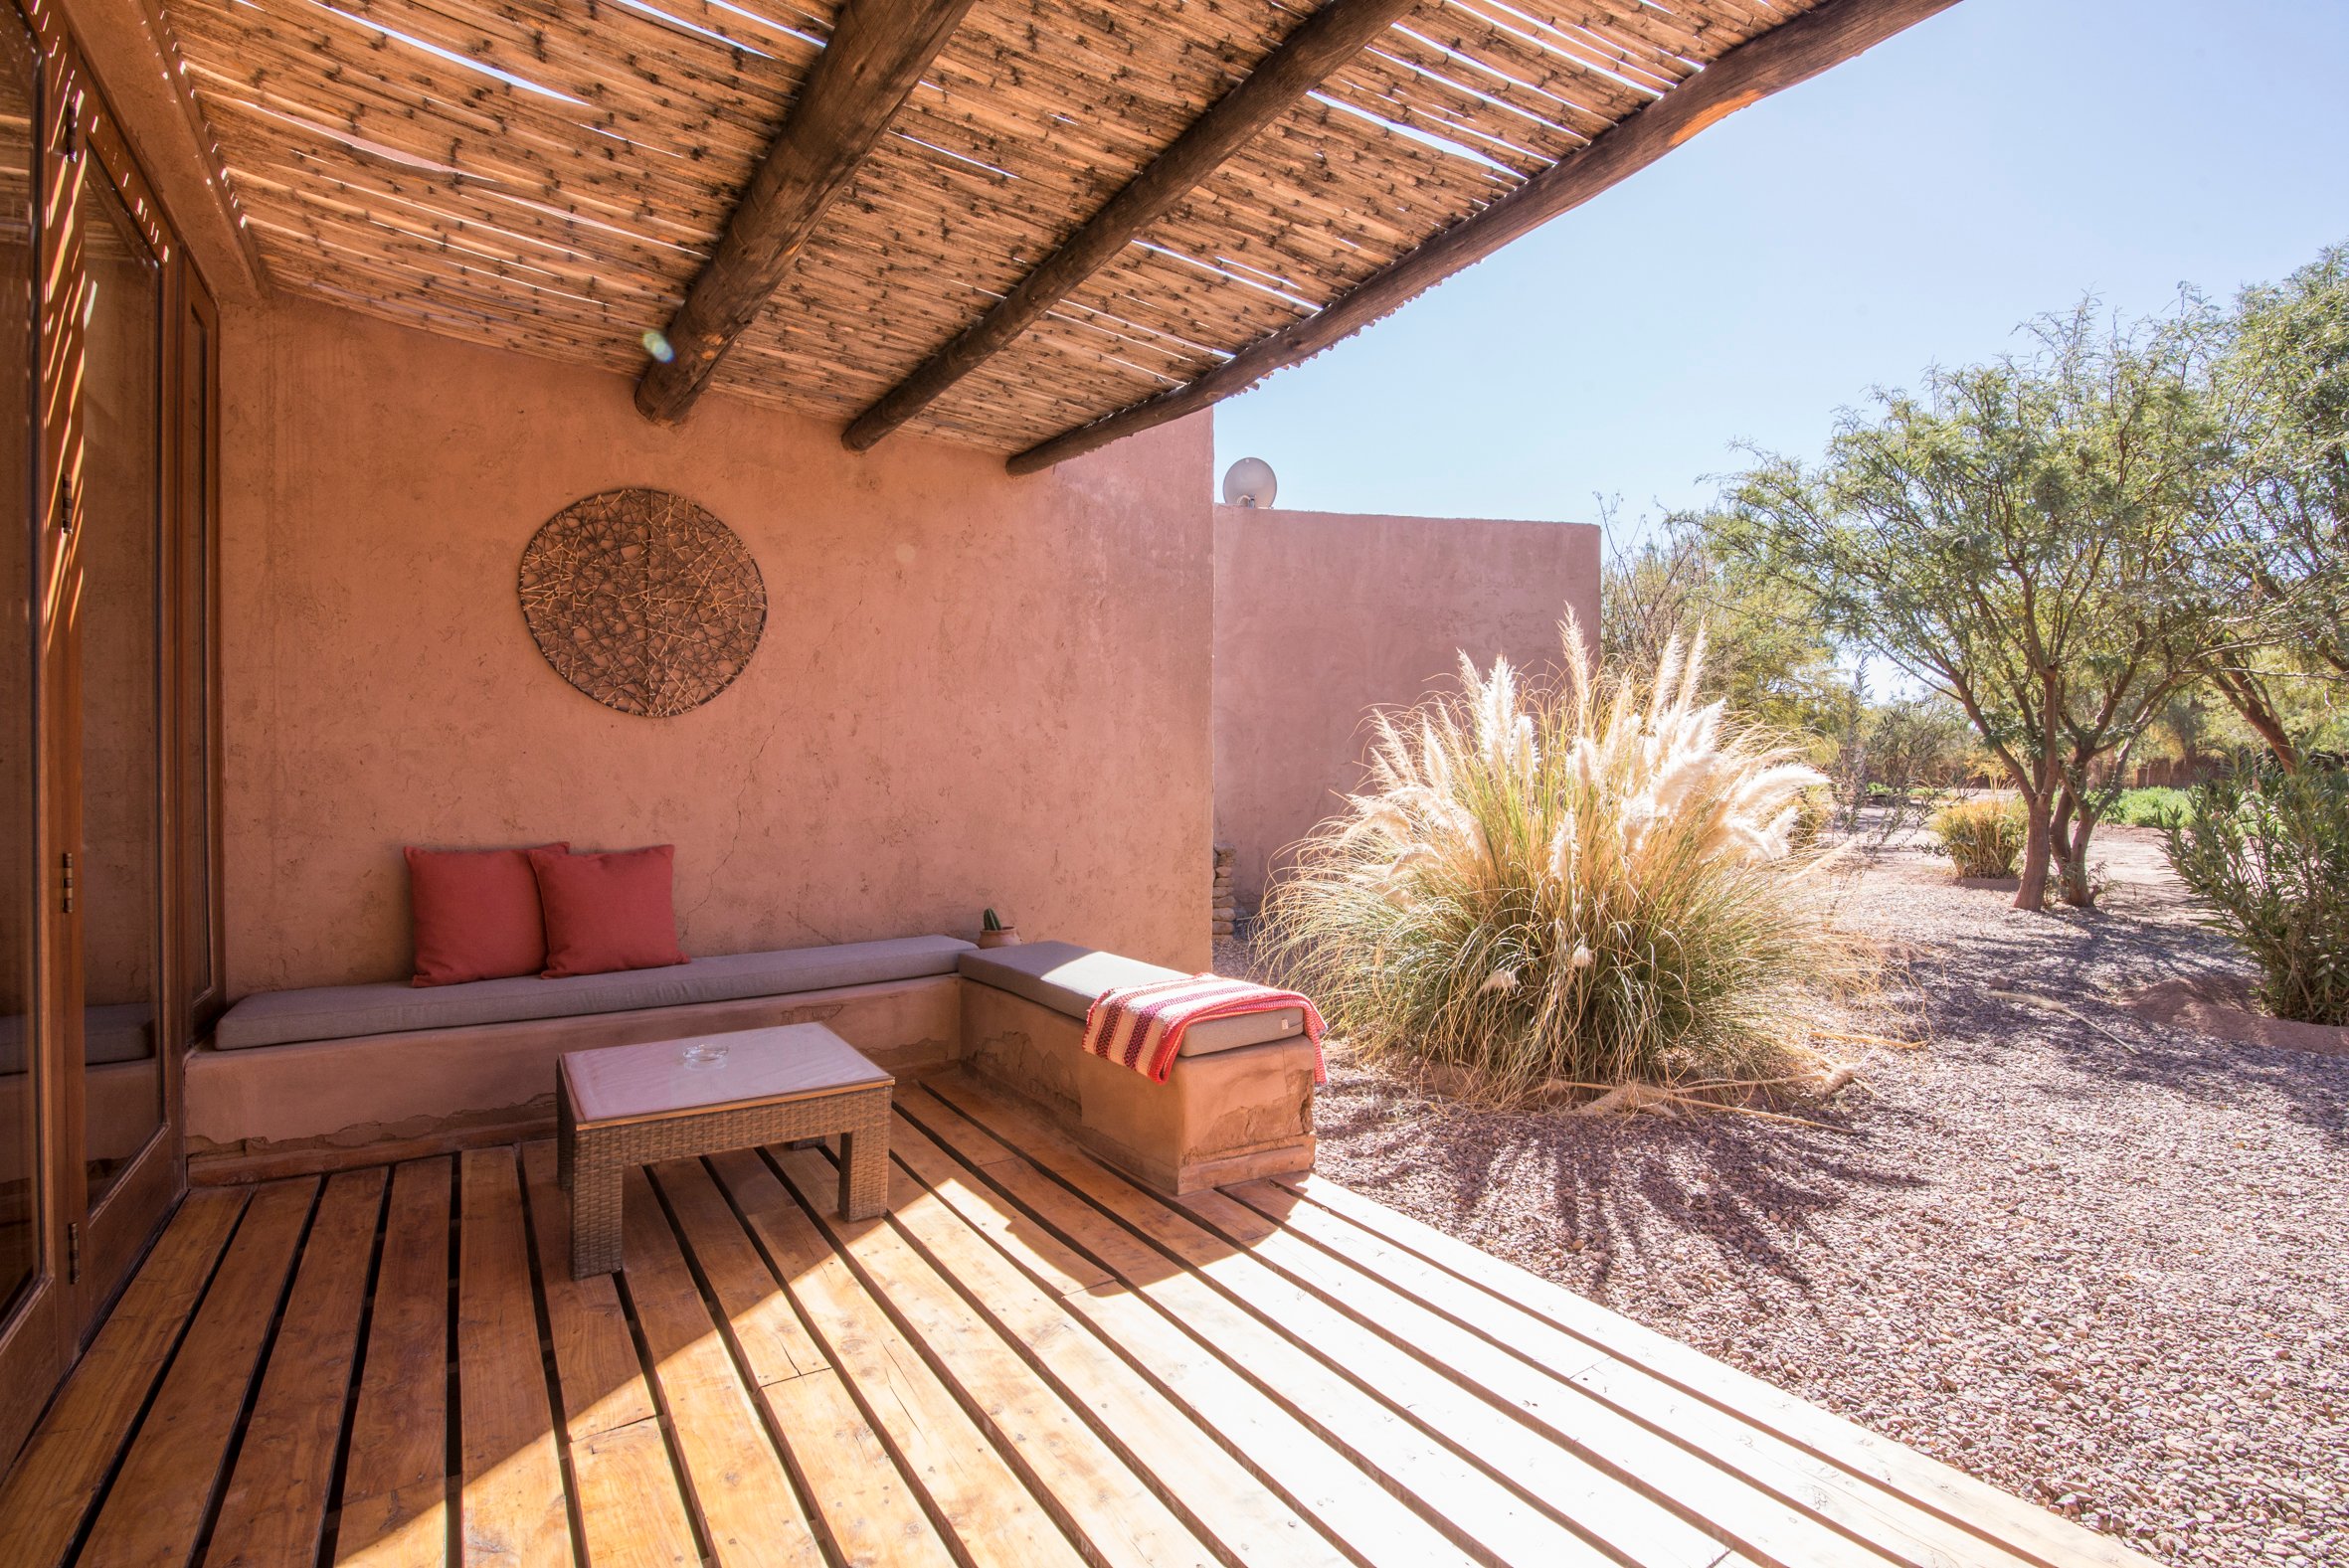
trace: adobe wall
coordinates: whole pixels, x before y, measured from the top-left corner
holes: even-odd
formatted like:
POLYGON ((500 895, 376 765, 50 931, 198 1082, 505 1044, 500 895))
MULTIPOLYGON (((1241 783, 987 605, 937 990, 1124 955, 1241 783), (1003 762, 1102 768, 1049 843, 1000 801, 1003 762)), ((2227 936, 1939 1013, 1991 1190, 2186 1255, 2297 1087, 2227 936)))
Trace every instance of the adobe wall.
POLYGON ((1411 703, 1453 675, 1462 649, 1487 665, 1498 652, 1527 668, 1548 669, 1559 661, 1558 622, 1569 606, 1596 647, 1601 534, 1591 525, 1345 514, 1215 506, 1215 836, 1236 848, 1236 892, 1242 908, 1254 908, 1281 853, 1334 811, 1362 778, 1368 710, 1411 703))
POLYGON ((222 615, 229 992, 398 977, 411 962, 403 843, 493 846, 567 838, 581 848, 675 842, 682 942, 697 955, 976 928, 983 905, 997 905, 1031 937, 1064 937, 1177 966, 1204 967, 1210 810, 1211 427, 1202 416, 1031 478, 1010 479, 991 454, 903 436, 857 457, 822 423, 713 395, 677 430, 653 428, 633 412, 627 378, 480 349, 320 306, 286 303, 230 310, 224 325, 222 615), (710 704, 676 719, 635 718, 602 707, 558 677, 530 638, 516 601, 516 564, 531 533, 570 501, 625 484, 674 489, 726 521, 757 558, 771 603, 764 640, 744 674, 710 704))

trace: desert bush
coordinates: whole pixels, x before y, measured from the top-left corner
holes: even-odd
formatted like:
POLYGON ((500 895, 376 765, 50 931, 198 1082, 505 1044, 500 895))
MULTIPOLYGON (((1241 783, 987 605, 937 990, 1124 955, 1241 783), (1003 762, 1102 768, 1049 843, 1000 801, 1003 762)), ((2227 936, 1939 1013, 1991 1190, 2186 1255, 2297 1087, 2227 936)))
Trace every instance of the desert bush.
POLYGON ((1265 903, 1258 950, 1280 973, 1316 996, 1333 1026, 1362 1050, 1467 1070, 1495 1095, 1638 1081, 1688 1086, 1773 1075, 1797 1049, 1787 1003, 1802 982, 1852 971, 1852 949, 1829 932, 1804 872, 1820 857, 1790 849, 1799 792, 1823 780, 1773 740, 1725 719, 1720 703, 1697 702, 1704 647, 1670 643, 1644 692, 1627 680, 1599 690, 1571 623, 1565 629, 1563 674, 1536 690, 1504 659, 1485 672, 1463 658, 1460 693, 1377 718, 1369 786, 1313 835, 1265 903))
POLYGON ((1963 770, 1972 733, 1963 710, 1946 697, 1938 694, 1889 701, 1871 710, 1861 727, 1866 770, 1874 785, 1881 786, 1887 798, 1905 798, 1917 791, 1945 784, 1963 770))
POLYGON ((2191 810, 2191 796, 2188 790, 2167 786, 2149 786, 2123 790, 2103 815, 2108 823, 2131 826, 2162 827, 2172 818, 2183 816, 2191 810))
POLYGON ((1936 811, 1927 821, 1940 852, 1951 858, 1959 877, 2002 878, 2017 875, 2017 863, 2024 847, 2027 825, 2022 802, 2011 796, 1955 802, 1936 811))
POLYGON ((2166 828, 2168 855, 2181 880, 2207 911, 2206 924, 2231 937, 2261 969, 2260 1002, 2278 1018, 2349 1027, 2349 774, 2309 771, 2259 780, 2231 780, 2195 788, 2192 814, 2166 828))
POLYGON ((1795 814, 1789 828, 1788 841, 1790 848, 1800 851, 1811 850, 1820 844, 1822 834, 1835 824, 1839 813, 1838 793, 1831 783, 1806 786, 1796 792, 1792 802, 1795 814))

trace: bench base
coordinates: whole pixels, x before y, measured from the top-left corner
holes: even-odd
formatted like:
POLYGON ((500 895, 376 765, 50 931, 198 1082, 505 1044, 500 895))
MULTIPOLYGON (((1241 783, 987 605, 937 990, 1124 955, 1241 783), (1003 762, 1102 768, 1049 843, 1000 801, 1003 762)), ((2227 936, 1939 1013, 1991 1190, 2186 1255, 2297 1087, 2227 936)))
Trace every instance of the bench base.
POLYGON ((1150 1187, 1174 1195, 1311 1167, 1314 1159, 1313 1109, 1316 1048, 1301 1038, 1176 1059, 1165 1085, 1082 1050, 1083 1022, 1006 991, 966 980, 961 998, 965 1065, 1043 1111, 1089 1151, 1150 1187))
POLYGON ((304 1044, 191 1053, 185 1069, 190 1183, 213 1184, 308 1174, 554 1134, 554 1062, 565 1051, 805 1022, 824 1023, 882 1068, 900 1076, 950 1062, 958 1052, 960 979, 948 974, 878 984, 629 1012, 379 1035, 304 1044))

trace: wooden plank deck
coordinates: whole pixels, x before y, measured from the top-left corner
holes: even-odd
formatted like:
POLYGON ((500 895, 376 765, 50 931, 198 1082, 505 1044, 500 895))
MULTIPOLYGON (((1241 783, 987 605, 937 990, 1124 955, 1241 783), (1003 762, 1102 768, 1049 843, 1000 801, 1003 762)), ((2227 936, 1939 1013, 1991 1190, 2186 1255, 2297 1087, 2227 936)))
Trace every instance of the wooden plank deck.
POLYGON ((1166 1200, 1135 1186, 965 1076, 900 1089, 888 1219, 840 1222, 827 1152, 781 1148, 653 1167, 629 1186, 626 1273, 576 1284, 567 1277, 567 1214, 544 1143, 190 1197, 0 1484, 0 1536, 11 1564, 48 1565, 868 1564, 1020 1568, 1048 1564, 1590 1564, 2118 1567, 2145 1559, 1333 1184, 1305 1177, 1166 1200))

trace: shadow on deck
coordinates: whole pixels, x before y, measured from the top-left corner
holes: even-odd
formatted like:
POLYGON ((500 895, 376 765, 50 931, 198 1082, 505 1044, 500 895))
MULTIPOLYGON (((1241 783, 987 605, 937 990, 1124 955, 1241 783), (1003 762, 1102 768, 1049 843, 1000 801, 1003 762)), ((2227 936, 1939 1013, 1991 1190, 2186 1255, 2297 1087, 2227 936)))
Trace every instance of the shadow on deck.
POLYGON ((2139 1564, 2126 1549, 1794 1398, 1329 1182, 1257 1183, 1166 1201, 1112 1172, 965 1076, 899 1089, 889 1220, 839 1223, 826 1151, 784 1148, 661 1165, 631 1180, 624 1274, 571 1281, 566 1204, 545 1142, 314 1178, 191 1193, 0 1486, 0 1534, 16 1564, 839 1563, 973 1565, 1242 1563, 2036 1564, 2139 1564))

